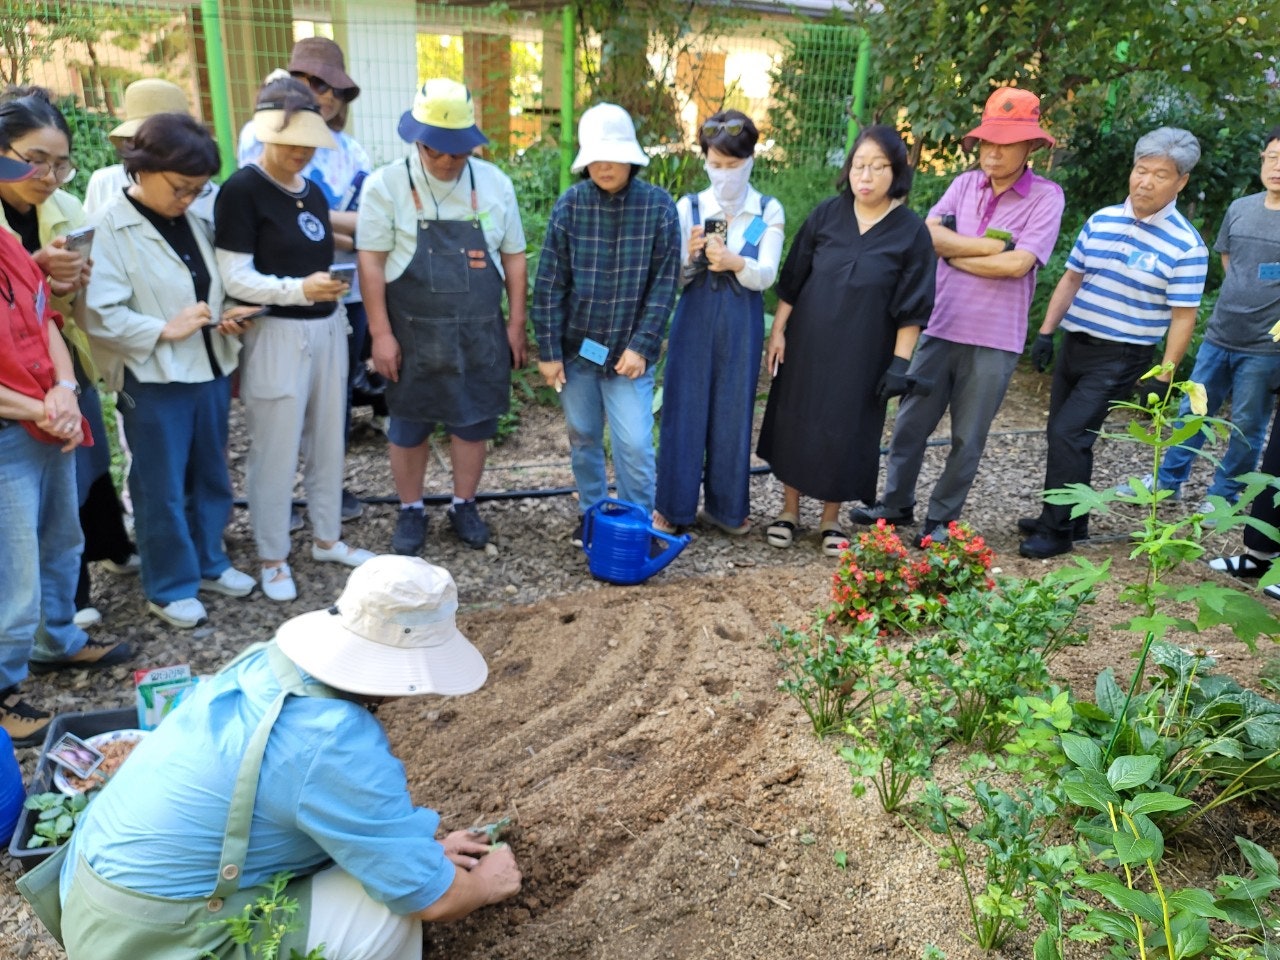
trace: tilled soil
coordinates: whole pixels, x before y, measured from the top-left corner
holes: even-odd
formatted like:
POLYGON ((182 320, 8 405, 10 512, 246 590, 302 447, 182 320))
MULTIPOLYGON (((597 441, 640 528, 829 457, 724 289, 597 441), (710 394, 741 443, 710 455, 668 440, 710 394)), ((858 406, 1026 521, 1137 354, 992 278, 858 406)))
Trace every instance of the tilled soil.
MULTIPOLYGON (((956 875, 938 869, 935 854, 898 818, 880 812, 873 794, 855 799, 834 743, 815 741, 799 705, 777 690, 777 661, 766 640, 775 623, 798 625, 825 599, 835 562, 817 550, 816 505, 806 503, 806 530, 790 552, 770 548, 758 533, 736 539, 701 527, 684 553, 646 585, 624 588, 593 581, 569 540, 577 505, 564 495, 488 502, 481 508, 496 533, 490 549, 469 551, 450 534, 442 506, 434 506, 425 556, 453 572, 463 605, 460 626, 490 660, 490 678, 484 689, 464 699, 424 698, 391 703, 380 715, 404 764, 415 800, 440 810, 448 830, 511 816, 510 840, 525 874, 524 890, 512 901, 427 932, 428 956, 462 958, 801 958, 830 956, 916 958, 930 941, 956 959, 980 956, 964 936, 966 917, 956 875)), ((305 531, 295 537, 293 562, 301 599, 290 605, 208 596, 211 624, 194 631, 174 631, 147 615, 136 583, 103 575, 94 582, 105 636, 132 641, 138 667, 183 662, 209 672, 248 643, 267 638, 283 618, 333 602, 345 579, 345 569, 310 561, 305 531)), ((989 539, 1003 573, 1030 577, 1054 564, 1018 559, 1013 521, 1035 511, 1043 465, 1046 380, 1020 371, 991 440, 965 518, 989 539)), ((1081 555, 1096 563, 1110 558, 1116 575, 1089 616, 1090 642, 1062 653, 1054 672, 1083 697, 1105 665, 1126 675, 1140 638, 1112 627, 1125 616, 1114 594, 1141 571, 1127 559, 1124 518, 1097 518, 1081 555)), ((494 451, 485 487, 512 490, 572 486, 559 412, 533 409, 514 440, 494 451)), ((1229 860, 1235 831, 1274 847, 1280 832, 1265 809, 1237 807, 1209 825, 1179 862, 1191 881, 1208 882, 1229 860)), ((75 674, 32 679, 27 694, 64 712, 130 704, 127 669, 75 674)), ((14 891, 17 863, 5 857, 0 875, 0 957, 61 957, 14 891)), ((382 443, 362 411, 352 444, 348 478, 352 490, 371 501, 392 493, 382 443)), ((373 502, 344 532, 350 543, 386 550, 396 507, 373 502)), ((1134 447, 1100 442, 1094 480, 1101 486, 1145 470, 1134 447)), ((1223 670, 1249 683, 1270 651, 1254 654, 1221 633, 1209 636, 1223 670)), ((780 506, 780 489, 770 476, 753 479, 753 520, 760 529, 780 506)), ((246 514, 237 510, 228 537, 234 563, 254 570, 246 514)), ((923 499, 946 454, 942 445, 929 451, 920 489, 923 499)), ((1017 936, 997 957, 1029 957, 1032 934, 1017 936)), ((447 493, 447 470, 437 464, 430 478, 432 492, 447 493)), ((1194 504, 1208 476, 1200 467, 1185 494, 1194 504)), ((237 413, 233 458, 238 472, 245 448, 237 413)), ((955 782, 956 755, 939 767, 943 782, 955 782)), ((20 752, 29 772, 37 750, 20 752)))

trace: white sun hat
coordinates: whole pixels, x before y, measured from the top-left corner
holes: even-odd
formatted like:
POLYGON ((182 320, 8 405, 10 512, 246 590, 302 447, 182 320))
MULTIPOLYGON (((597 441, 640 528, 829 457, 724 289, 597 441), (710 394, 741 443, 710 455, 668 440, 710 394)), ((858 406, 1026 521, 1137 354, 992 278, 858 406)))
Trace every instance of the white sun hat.
POLYGON ((482 654, 457 630, 455 617, 458 606, 456 585, 448 571, 415 557, 383 555, 374 557, 354 570, 336 604, 328 609, 306 613, 286 621, 276 631, 275 642, 292 661, 317 680, 341 690, 370 696, 457 695, 469 693, 484 685, 488 668, 482 654))
POLYGON ((632 118, 623 107, 609 103, 601 103, 586 110, 580 118, 578 129, 579 151, 570 170, 577 175, 592 162, 602 161, 647 166, 650 160, 638 143, 632 118))

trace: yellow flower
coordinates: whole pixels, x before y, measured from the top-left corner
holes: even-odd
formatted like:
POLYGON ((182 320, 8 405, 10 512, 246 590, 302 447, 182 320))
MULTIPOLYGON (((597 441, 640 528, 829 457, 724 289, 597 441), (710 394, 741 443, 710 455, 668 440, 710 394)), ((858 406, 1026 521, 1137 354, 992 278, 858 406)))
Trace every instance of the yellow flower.
POLYGON ((1196 415, 1203 416, 1207 414, 1207 393, 1204 385, 1194 381, 1190 381, 1186 384, 1185 392, 1188 399, 1191 412, 1196 415))

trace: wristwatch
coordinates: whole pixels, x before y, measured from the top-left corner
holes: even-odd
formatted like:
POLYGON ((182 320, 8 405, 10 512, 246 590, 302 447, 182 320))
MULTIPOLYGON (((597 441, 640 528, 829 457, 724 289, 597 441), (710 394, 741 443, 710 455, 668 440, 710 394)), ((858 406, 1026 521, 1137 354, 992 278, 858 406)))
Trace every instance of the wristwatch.
POLYGON ((62 387, 72 391, 75 396, 79 397, 81 394, 81 390, 79 384, 73 380, 57 380, 54 386, 62 387))

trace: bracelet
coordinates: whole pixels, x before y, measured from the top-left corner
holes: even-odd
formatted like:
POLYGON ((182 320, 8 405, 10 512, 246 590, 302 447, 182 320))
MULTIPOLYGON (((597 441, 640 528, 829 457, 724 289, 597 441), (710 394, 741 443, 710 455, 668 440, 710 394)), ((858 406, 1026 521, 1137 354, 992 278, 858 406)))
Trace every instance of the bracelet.
POLYGON ((59 380, 53 385, 55 386, 64 388, 72 391, 75 396, 79 397, 81 394, 81 389, 78 383, 73 380, 59 380))

